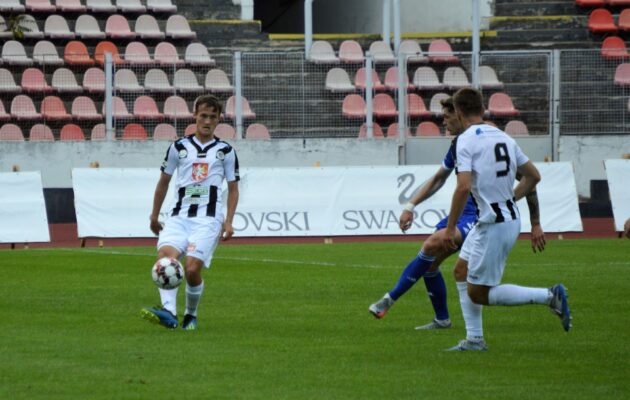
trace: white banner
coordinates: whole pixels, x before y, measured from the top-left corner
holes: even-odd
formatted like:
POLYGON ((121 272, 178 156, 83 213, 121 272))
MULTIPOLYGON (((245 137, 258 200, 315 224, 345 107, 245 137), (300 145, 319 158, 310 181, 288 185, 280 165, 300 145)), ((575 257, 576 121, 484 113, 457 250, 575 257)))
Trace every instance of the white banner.
MULTIPOLYGON (((329 236, 352 235, 383 235, 402 234, 397 224, 400 212, 416 190, 438 170, 438 165, 422 166, 300 168, 254 168, 241 170, 240 201, 234 220, 234 228, 238 236, 329 236)), ((100 169, 73 170, 73 181, 80 237, 91 236, 114 237, 149 237, 148 220, 159 170, 133 169, 100 169)), ((543 177, 538 189, 543 229, 548 232, 582 231, 572 167, 570 163, 537 163, 543 177)), ((412 234, 428 234, 434 232, 434 226, 448 214, 456 179, 453 174, 438 193, 416 208, 417 215, 413 226, 408 232, 412 234)), ((530 228, 527 206, 524 200, 517 204, 523 216, 522 232, 528 232, 530 228)), ((165 204, 171 204, 172 195, 170 190, 165 204)))
POLYGON ((0 243, 17 243, 50 242, 50 237, 40 171, 35 172, 20 172, 0 173, 0 222, 0 243))
POLYGON ((608 182, 616 231, 623 231, 624 222, 630 217, 630 185, 626 180, 630 175, 630 160, 619 159, 607 160, 604 161, 608 182))

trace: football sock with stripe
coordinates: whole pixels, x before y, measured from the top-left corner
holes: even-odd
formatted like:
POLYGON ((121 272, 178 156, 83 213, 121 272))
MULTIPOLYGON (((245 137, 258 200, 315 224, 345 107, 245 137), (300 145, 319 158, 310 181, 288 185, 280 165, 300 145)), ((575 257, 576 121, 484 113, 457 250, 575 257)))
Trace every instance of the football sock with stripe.
POLYGON ((482 316, 482 305, 473 303, 468 294, 467 287, 468 286, 467 282, 456 282, 457 287, 459 294, 461 308, 466 327, 467 337, 468 340, 477 341, 483 339, 482 316))
POLYGON ((171 312, 175 317, 177 313, 176 304, 177 298, 178 288, 170 289, 166 289, 158 288, 160 295, 161 301, 163 308, 171 312))
POLYGON ((420 250, 420 253, 410 262, 401 275, 397 284, 389 293, 390 297, 394 300, 396 300, 409 290, 417 281, 430 267, 435 259, 435 257, 426 255, 420 250))
POLYGON ((197 316, 197 309, 204 287, 204 283, 203 281, 197 286, 186 286, 186 313, 193 316, 197 316))
POLYGON ((494 287, 489 290, 488 297, 488 301, 490 305, 502 305, 509 306, 529 304, 548 304, 551 296, 549 289, 545 288, 534 288, 519 286, 511 284, 503 284, 494 287))
POLYGON ((449 319, 449 314, 447 304, 447 291, 444 279, 440 271, 439 270, 425 273, 423 277, 427 291, 435 313, 435 318, 438 320, 445 320, 449 319))

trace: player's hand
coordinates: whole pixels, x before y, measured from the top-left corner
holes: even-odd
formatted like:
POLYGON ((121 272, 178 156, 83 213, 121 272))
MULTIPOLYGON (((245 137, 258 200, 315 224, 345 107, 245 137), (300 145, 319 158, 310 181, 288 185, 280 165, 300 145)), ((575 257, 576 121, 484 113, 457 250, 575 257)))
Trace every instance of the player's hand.
POLYGON ((406 232, 412 225, 413 220, 414 216, 413 212, 411 212, 407 210, 403 210, 400 216, 399 221, 399 226, 402 231, 402 232, 406 232))
POLYGON ((628 238, 630 239, 630 218, 625 222, 624 227, 624 235, 628 238))
POLYGON ((163 225, 158 221, 158 217, 155 217, 151 216, 150 219, 150 228, 152 232, 156 235, 159 235, 160 231, 163 229, 163 225))
POLYGON ((446 227, 441 233, 441 238, 442 245, 445 250, 449 252, 457 250, 458 246, 455 240, 456 238, 456 233, 455 228, 450 229, 446 227))
POLYGON ((231 222, 227 221, 223 223, 221 238, 224 241, 228 240, 233 236, 234 232, 231 222))
POLYGON ((531 232, 531 243, 532 249, 534 253, 538 252, 542 252, 545 248, 546 242, 543 231, 540 225, 533 225, 531 232))

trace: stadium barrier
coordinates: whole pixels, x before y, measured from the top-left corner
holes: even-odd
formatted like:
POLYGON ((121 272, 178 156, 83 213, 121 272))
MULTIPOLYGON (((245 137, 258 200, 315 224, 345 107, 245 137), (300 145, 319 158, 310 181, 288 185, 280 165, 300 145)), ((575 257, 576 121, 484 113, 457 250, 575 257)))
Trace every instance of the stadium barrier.
POLYGON ((630 160, 626 159, 617 159, 613 160, 605 160, 604 162, 609 188, 615 224, 615 230, 621 232, 624 230, 624 223, 630 216, 630 185, 628 185, 627 180, 630 175, 630 160))
MULTIPOLYGON (((236 234, 245 237, 379 235, 392 235, 401 234, 398 224, 399 213, 416 189, 434 174, 438 165, 419 166, 297 168, 254 168, 241 170, 240 200, 233 224, 236 234)), ((73 178, 79 237, 152 237, 148 227, 154 189, 159 175, 155 169, 100 169, 73 169, 73 178)), ((542 225, 546 232, 582 231, 574 177, 571 163, 536 163, 543 177, 538 189, 542 225)), ((450 177, 444 188, 427 201, 416 208, 417 216, 409 234, 428 234, 434 231, 434 225, 448 214, 456 178, 450 177)), ((517 203, 522 215, 522 232, 529 232, 531 228, 525 199, 517 203)), ((163 207, 163 214, 166 218, 172 200, 172 188, 163 207)), ((224 207, 227 191, 224 187, 223 196, 224 207)))
POLYGON ((37 172, 16 172, 0 173, 0 187, 4 188, 0 193, 0 243, 21 243, 50 242, 50 236, 44 199, 41 174, 37 172))

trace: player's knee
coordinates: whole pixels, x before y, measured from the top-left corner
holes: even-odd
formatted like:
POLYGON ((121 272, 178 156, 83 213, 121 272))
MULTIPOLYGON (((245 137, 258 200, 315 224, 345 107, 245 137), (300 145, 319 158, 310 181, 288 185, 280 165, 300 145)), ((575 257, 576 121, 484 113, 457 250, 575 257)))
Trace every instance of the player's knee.
POLYGON ((469 285, 468 288, 468 294, 470 298, 473 303, 483 305, 487 305, 488 303, 487 296, 487 292, 482 289, 482 288, 474 286, 469 285))
POLYGON ((467 269, 463 266, 458 263, 455 267, 453 271, 454 277, 457 283, 458 282, 465 282, 467 277, 467 269))
POLYGON ((430 236, 425 240, 422 247, 422 251, 424 254, 436 256, 441 252, 442 246, 439 240, 433 235, 430 236))

